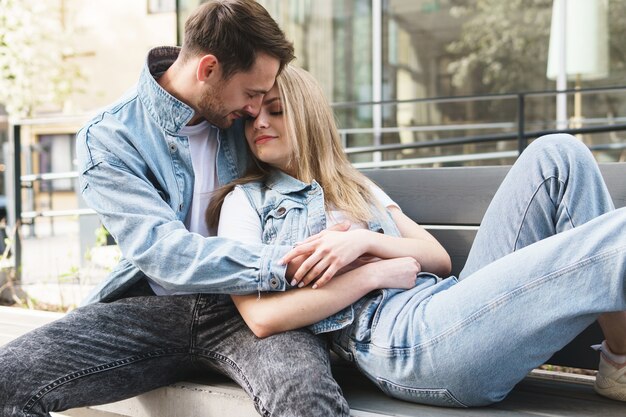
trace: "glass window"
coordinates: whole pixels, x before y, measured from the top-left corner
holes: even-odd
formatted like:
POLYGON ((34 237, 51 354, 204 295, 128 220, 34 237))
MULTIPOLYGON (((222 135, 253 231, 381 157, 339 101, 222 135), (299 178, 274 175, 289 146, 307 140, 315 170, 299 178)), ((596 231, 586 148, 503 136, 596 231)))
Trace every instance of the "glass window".
POLYGON ((175 12, 176 10, 176 0, 148 0, 148 14, 175 12))
MULTIPOLYGON (((408 144, 414 149, 390 150, 380 153, 351 153, 352 161, 405 160, 437 156, 441 164, 473 163, 453 160, 450 156, 465 154, 490 154, 482 163, 510 163, 515 159, 516 140, 489 140, 471 145, 444 145, 444 141, 472 136, 481 138, 517 132, 520 107, 517 93, 555 91, 557 82, 548 75, 548 59, 554 19, 553 10, 561 0, 259 0, 294 42, 298 64, 311 72, 320 82, 332 101, 347 149, 362 146, 408 144), (383 100, 381 105, 369 103, 376 98, 383 100), (432 143, 439 146, 420 147, 432 143)), ((579 127, 626 122, 626 90, 605 90, 586 94, 567 93, 565 120, 558 122, 555 93, 525 95, 523 123, 526 131, 536 132, 556 129, 560 122, 570 127, 579 127)), ((582 13, 584 23, 574 23, 575 33, 587 30, 585 39, 595 38, 607 51, 607 72, 599 77, 569 76, 567 87, 591 88, 623 85, 626 76, 626 0, 585 0, 585 2, 567 2, 570 12, 583 4, 592 11, 582 13)), ((579 137, 590 145, 601 143, 625 143, 624 134, 613 132, 579 137)), ((181 18, 200 2, 189 0, 181 0, 181 18)), ((625 151, 607 151, 603 154, 608 161, 624 158, 625 151)), ((587 59, 582 48, 574 48, 577 58, 587 59)))

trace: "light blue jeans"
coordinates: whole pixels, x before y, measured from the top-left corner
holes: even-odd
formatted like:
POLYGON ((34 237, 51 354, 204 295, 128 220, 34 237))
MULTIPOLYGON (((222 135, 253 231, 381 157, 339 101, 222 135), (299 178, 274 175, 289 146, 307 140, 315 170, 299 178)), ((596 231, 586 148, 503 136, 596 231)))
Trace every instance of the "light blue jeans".
POLYGON ((513 166, 488 208, 460 279, 452 277, 441 281, 433 278, 420 278, 415 289, 393 295, 379 304, 371 322, 371 335, 359 341, 353 338, 348 349, 361 370, 389 395, 409 401, 446 406, 481 406, 502 400, 529 371, 543 363, 595 320, 603 312, 626 310, 625 280, 626 262, 626 209, 615 210, 595 161, 587 148, 570 135, 552 135, 535 140, 513 166))

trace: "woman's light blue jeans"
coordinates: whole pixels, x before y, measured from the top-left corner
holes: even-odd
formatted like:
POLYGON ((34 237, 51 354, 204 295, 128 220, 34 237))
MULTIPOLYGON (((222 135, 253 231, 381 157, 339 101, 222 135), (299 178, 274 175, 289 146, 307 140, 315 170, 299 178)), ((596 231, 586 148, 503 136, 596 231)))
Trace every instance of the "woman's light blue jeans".
POLYGON ((367 343, 353 343, 350 350, 358 366, 389 395, 409 401, 446 406, 481 406, 502 400, 529 371, 543 363, 595 320, 603 312, 626 310, 625 280, 626 262, 626 209, 615 210, 596 163, 588 149, 570 135, 551 135, 536 140, 521 155, 499 189, 486 213, 464 269, 458 281, 453 277, 439 282, 425 277, 415 289, 397 294, 380 304, 372 325, 371 340, 367 343))

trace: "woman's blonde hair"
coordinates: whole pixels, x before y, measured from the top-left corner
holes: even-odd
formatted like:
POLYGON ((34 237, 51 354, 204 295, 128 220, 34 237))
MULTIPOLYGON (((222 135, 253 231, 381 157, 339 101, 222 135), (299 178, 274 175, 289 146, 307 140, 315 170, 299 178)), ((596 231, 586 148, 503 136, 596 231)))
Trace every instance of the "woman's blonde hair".
MULTIPOLYGON (((282 104, 286 133, 292 140, 293 153, 289 164, 297 179, 306 183, 316 180, 324 191, 326 209, 342 210, 353 222, 365 222, 372 217, 372 202, 378 208, 371 190, 369 180, 351 165, 342 148, 333 112, 318 82, 307 71, 292 65, 287 65, 277 77, 277 83, 282 104)), ((255 159, 254 163, 245 176, 217 190, 214 194, 206 214, 207 223, 214 228, 218 224, 221 206, 225 197, 236 185, 264 179, 271 167, 255 159)))

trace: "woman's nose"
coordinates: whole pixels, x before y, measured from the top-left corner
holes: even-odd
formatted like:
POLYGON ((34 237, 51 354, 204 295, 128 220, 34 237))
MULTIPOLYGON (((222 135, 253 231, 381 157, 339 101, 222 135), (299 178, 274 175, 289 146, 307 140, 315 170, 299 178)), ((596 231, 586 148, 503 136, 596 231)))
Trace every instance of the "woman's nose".
POLYGON ((254 127, 257 129, 264 129, 269 127, 269 123, 266 116, 262 111, 256 118, 254 123, 254 127))

